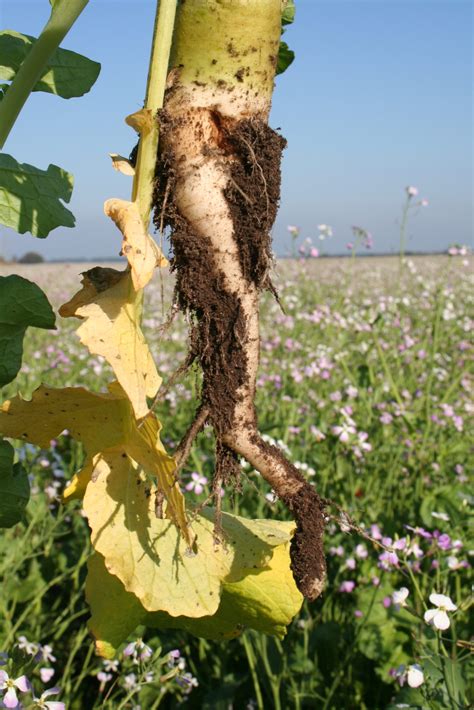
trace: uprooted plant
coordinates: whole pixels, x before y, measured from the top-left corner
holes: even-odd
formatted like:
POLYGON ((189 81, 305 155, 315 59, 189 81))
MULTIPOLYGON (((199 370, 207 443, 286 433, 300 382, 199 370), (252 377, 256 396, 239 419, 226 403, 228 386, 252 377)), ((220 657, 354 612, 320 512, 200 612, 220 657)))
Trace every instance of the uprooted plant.
POLYGON ((187 451, 189 436, 194 435, 207 420, 212 424, 216 436, 215 491, 232 482, 239 472, 238 459, 241 455, 267 480, 298 521, 291 549, 292 567, 297 584, 304 595, 313 600, 322 589, 325 568, 322 541, 324 522, 322 503, 314 489, 276 447, 266 444, 259 434, 254 403, 259 354, 259 294, 266 289, 274 291, 270 275, 272 263, 270 232, 276 215, 280 191, 280 159, 285 140, 267 125, 280 37, 280 2, 271 1, 239 4, 239 23, 235 23, 236 3, 184 3, 176 27, 170 77, 163 107, 159 114, 160 146, 154 202, 156 227, 170 226, 173 252, 172 270, 176 273, 176 304, 191 317, 190 355, 203 369, 201 405, 179 452, 187 451))
POLYGON ((124 271, 96 267, 83 274, 82 289, 60 309, 61 316, 80 318, 78 336, 91 353, 104 356, 117 377, 106 393, 96 394, 81 388, 38 388, 30 402, 17 397, 5 403, 0 412, 0 434, 46 447, 65 428, 86 447, 87 460, 64 493, 65 499, 80 498, 91 529, 95 552, 90 561, 86 593, 92 612, 91 627, 102 655, 111 655, 138 623, 161 628, 182 628, 206 638, 232 638, 246 626, 280 636, 301 605, 302 595, 314 600, 322 590, 325 573, 323 548, 324 506, 316 492, 277 447, 266 444, 259 433, 254 403, 259 355, 259 296, 268 289, 278 298, 271 280, 271 230, 279 202, 281 153, 286 141, 267 125, 275 73, 292 60, 288 48, 280 46, 281 24, 292 20, 294 3, 277 0, 161 0, 158 6, 145 106, 126 120, 141 136, 133 164, 114 153, 114 167, 133 176, 132 200, 109 199, 103 207, 122 233, 122 253, 129 263, 124 271), (144 289, 156 270, 168 263, 147 230, 152 208, 157 229, 171 228, 172 268, 176 276, 175 306, 187 314, 190 325, 188 363, 197 362, 203 374, 199 407, 174 457, 168 456, 160 440, 161 425, 152 410, 161 381, 140 326, 144 289), (293 515, 297 525, 275 521, 250 521, 220 512, 220 487, 238 484, 239 458, 244 457, 268 482, 293 515), (206 422, 213 427, 215 438, 214 509, 193 509, 187 505, 179 487, 179 476, 195 437, 206 422))

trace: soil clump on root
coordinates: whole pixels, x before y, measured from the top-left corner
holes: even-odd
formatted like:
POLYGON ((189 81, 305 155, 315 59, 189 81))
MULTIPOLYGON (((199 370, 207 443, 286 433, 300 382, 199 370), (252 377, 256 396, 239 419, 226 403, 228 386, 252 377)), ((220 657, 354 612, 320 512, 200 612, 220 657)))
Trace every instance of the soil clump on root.
POLYGON ((183 165, 188 159, 183 153, 178 160, 173 138, 190 118, 186 116, 174 119, 164 110, 159 112, 160 142, 154 197, 154 223, 157 228, 170 227, 172 251, 171 269, 176 273, 175 304, 190 317, 190 356, 200 364, 203 375, 200 408, 205 408, 216 435, 216 456, 214 490, 216 510, 220 510, 220 485, 238 485, 238 457, 243 456, 260 471, 296 519, 296 532, 291 543, 291 567, 298 587, 307 598, 314 599, 321 593, 326 568, 323 549, 324 505, 314 489, 278 449, 265 443, 258 432, 254 400, 259 350, 258 321, 258 294, 265 289, 274 291, 269 274, 272 264, 271 231, 279 204, 281 153, 287 142, 261 119, 253 118, 236 121, 206 109, 204 129, 197 118, 194 132, 202 142, 200 153, 203 164, 208 160, 225 174, 225 187, 221 187, 232 226, 232 254, 227 250, 227 269, 222 266, 222 251, 216 237, 202 230, 199 223, 192 224, 184 213, 186 207, 176 196, 186 175, 183 165))

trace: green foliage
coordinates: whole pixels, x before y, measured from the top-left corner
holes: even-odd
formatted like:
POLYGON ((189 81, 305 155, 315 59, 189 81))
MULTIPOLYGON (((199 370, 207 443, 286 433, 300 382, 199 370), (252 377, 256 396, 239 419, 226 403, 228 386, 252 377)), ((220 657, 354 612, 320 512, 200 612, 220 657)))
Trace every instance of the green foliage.
MULTIPOLYGON (((354 533, 342 532, 333 518, 327 527, 328 583, 322 599, 305 605, 283 641, 247 631, 240 637, 224 642, 195 638, 186 629, 138 627, 127 640, 141 636, 161 656, 148 665, 132 666, 119 654, 121 666, 101 692, 97 673, 102 669, 85 626, 89 613, 83 600, 90 532, 77 503, 65 507, 56 500, 65 484, 83 465, 84 451, 71 435, 57 436, 48 450, 49 434, 38 448, 23 444, 18 452, 32 479, 33 494, 28 507, 28 532, 21 536, 13 528, 0 537, 1 616, 0 647, 10 652, 21 634, 33 641, 52 644, 57 661, 55 680, 69 709, 116 710, 127 695, 124 678, 132 672, 140 679, 145 669, 155 672, 155 680, 134 690, 134 703, 151 709, 164 688, 160 709, 178 707, 182 675, 160 664, 170 650, 179 648, 188 672, 199 680, 186 701, 189 707, 203 708, 260 706, 266 708, 354 708, 381 710, 401 704, 435 710, 466 706, 469 693, 468 649, 454 643, 469 641, 467 602, 470 591, 469 568, 450 569, 448 562, 467 560, 466 548, 442 550, 435 539, 425 539, 404 526, 420 526, 466 544, 470 492, 462 474, 470 456, 468 439, 442 413, 441 404, 449 404, 462 416, 470 401, 465 329, 471 308, 468 269, 436 259, 416 260, 417 273, 398 283, 397 266, 390 260, 357 260, 279 263, 279 290, 287 315, 269 297, 265 297, 262 319, 262 355, 257 406, 263 431, 289 448, 290 459, 311 468, 303 471, 324 495, 344 507, 367 531, 374 522, 391 538, 408 536, 407 550, 399 552, 400 566, 382 570, 379 558, 382 550, 354 533), (451 628, 441 634, 423 622, 424 606, 433 590, 449 595, 460 608, 451 618, 451 628), (340 410, 349 405, 358 430, 367 430, 372 450, 356 456, 357 434, 344 444, 330 430, 345 419, 340 410), (394 674, 401 663, 407 667, 415 663, 422 666, 426 681, 420 688, 401 687, 394 674), (418 616, 382 602, 403 585, 410 589, 409 605, 418 616), (376 334, 383 347, 390 381, 368 325, 382 312, 376 334), (438 292, 442 311, 437 342, 433 337, 438 292), (352 578, 357 585, 352 593, 339 592, 341 583, 352 578), (423 549, 423 558, 406 553, 415 542, 423 549), (454 669, 438 647, 441 636, 454 669), (400 415, 395 393, 400 396, 407 419, 400 415), (386 425, 379 418, 389 411, 394 419, 386 425), (367 557, 357 557, 357 545, 364 545, 367 557), (327 379, 315 373, 316 367, 331 374, 327 379), (409 567, 420 590, 420 597, 407 571, 409 567), (444 420, 430 423, 432 413, 444 420), (162 682, 158 679, 169 673, 174 677, 162 682)), ((48 353, 46 332, 29 328, 25 340, 29 367, 7 389, 6 396, 18 390, 27 398, 43 379, 57 388, 73 382, 101 391, 111 379, 111 368, 97 355, 85 366, 80 343, 72 338, 75 322, 64 319, 48 353)), ((160 351, 159 371, 172 372, 186 347, 186 322, 177 317, 172 338, 164 339, 160 329, 160 287, 157 278, 145 298, 143 328, 153 351, 160 351)), ((226 490, 223 509, 244 517, 283 519, 284 509, 268 500, 270 486, 246 466, 239 495, 226 490)), ((193 415, 192 395, 200 385, 192 371, 173 387, 159 406, 159 416, 167 422, 166 437, 179 442, 193 415)), ((75 289, 75 269, 59 272, 58 265, 39 266, 38 279, 55 305, 75 289)), ((211 480, 214 443, 206 426, 181 477, 185 487, 192 470, 211 480)), ((104 585, 99 618, 110 621, 118 605, 104 585)), ((173 280, 164 277, 165 305, 173 301, 173 280)), ((202 505, 211 491, 206 485, 195 501, 202 505)), ((121 621, 136 623, 125 608, 121 621)))
POLYGON ((73 176, 55 165, 49 165, 46 171, 25 163, 19 163, 10 155, 4 153, 0 155, 0 223, 15 230, 20 233, 30 232, 33 236, 44 238, 54 229, 59 226, 73 227, 75 223, 74 215, 64 206, 63 202, 69 202, 72 193, 73 183, 73 176))
POLYGON ((22 257, 18 259, 18 263, 25 264, 36 264, 44 262, 44 258, 39 253, 30 251, 25 253, 22 257))
MULTIPOLYGON (((98 77, 100 70, 100 64, 88 58, 70 50, 59 48, 51 55, 38 83, 34 86, 33 91, 40 91, 54 94, 66 99, 82 96, 90 90, 98 77)), ((0 79, 9 81, 13 79, 37 39, 12 30, 5 30, 0 33, 0 79)))
MULTIPOLYGON (((289 48, 287 43, 281 40, 279 47, 277 60, 276 75, 283 73, 292 63, 295 57, 295 53, 289 48)), ((294 22, 296 9, 294 0, 288 0, 288 1, 282 13, 281 21, 282 25, 282 35, 284 34, 286 26, 294 22)))
POLYGON ((3 386, 15 378, 21 366, 24 336, 28 326, 46 329, 55 329, 55 316, 46 296, 37 285, 17 275, 12 275, 6 277, 0 276, 0 386, 3 386))
POLYGON ((294 0, 287 0, 287 3, 283 11, 282 16, 282 26, 285 26, 294 23, 296 9, 294 0))
POLYGON ((278 55, 277 64, 276 74, 278 75, 282 73, 291 65, 295 58, 295 54, 288 46, 286 42, 282 41, 280 43, 278 55))
POLYGON ((14 449, 8 442, 0 440, 0 528, 11 528, 23 519, 26 506, 28 502, 30 493, 30 488, 27 474, 19 462, 13 464, 14 456, 14 449))

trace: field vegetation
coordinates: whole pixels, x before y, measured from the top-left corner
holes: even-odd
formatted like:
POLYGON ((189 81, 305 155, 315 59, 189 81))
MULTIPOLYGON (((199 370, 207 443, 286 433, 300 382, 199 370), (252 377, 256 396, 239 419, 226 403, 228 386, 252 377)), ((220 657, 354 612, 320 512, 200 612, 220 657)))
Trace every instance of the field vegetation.
MULTIPOLYGON (((64 506, 61 497, 64 487, 84 462, 84 448, 65 432, 44 449, 17 441, 17 453, 29 472, 32 494, 24 522, 4 531, 0 539, 0 639, 3 706, 35 707, 55 709, 55 701, 73 710, 171 707, 220 708, 462 708, 468 706, 470 640, 468 622, 470 563, 467 524, 473 494, 468 482, 469 422, 472 415, 472 280, 467 255, 423 258, 318 259, 309 257, 277 262, 274 278, 281 306, 269 292, 263 296, 261 357, 256 394, 260 428, 267 442, 275 442, 327 502, 326 548, 328 573, 325 592, 315 602, 306 602, 283 640, 247 630, 238 638, 224 643, 200 639, 182 631, 143 629, 128 639, 116 660, 98 660, 85 623, 89 614, 83 593, 91 539, 80 501, 64 506), (58 696, 45 694, 54 685, 61 689, 58 696), (25 692, 24 675, 34 688, 25 692)), ((164 383, 155 410, 166 426, 162 440, 171 453, 191 422, 202 376, 193 366, 173 383, 168 378, 186 358, 188 328, 184 316, 175 313, 170 327, 173 277, 158 272, 146 291, 143 328, 164 383)), ((54 387, 81 386, 101 392, 114 376, 103 358, 89 356, 79 342, 72 319, 58 319, 56 332, 28 329, 20 375, 1 392, 5 399, 19 392, 27 399, 41 382, 54 387)), ((266 481, 243 461, 239 480, 222 497, 222 510, 252 518, 290 519, 266 481)), ((197 504, 209 503, 213 470, 213 433, 204 427, 181 474, 181 489, 197 504)), ((15 265, 15 272, 38 283, 56 309, 75 289, 81 265, 15 265)), ((12 267, 2 264, 0 274, 11 273, 12 267)))

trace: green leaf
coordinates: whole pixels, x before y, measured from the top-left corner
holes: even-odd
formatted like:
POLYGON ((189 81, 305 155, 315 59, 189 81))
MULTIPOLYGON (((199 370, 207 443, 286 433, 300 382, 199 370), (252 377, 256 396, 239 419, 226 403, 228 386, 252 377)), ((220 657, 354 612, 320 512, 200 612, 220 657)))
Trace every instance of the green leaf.
POLYGON ((15 525, 22 520, 27 503, 28 503, 30 491, 28 477, 20 463, 13 464, 14 454, 14 449, 7 441, 0 441, 0 528, 9 528, 15 525))
POLYGON ((45 295, 37 285, 17 275, 11 275, 6 277, 0 277, 0 386, 3 386, 15 378, 21 366, 23 346, 23 340, 27 326, 32 326, 45 329, 55 329, 55 315, 45 295))
POLYGON ((441 662, 444 667, 444 672, 448 694, 460 707, 464 707, 464 701, 467 700, 466 695, 466 684, 462 674, 461 665, 457 662, 448 657, 441 657, 441 662))
POLYGON ((292 63, 295 57, 295 53, 288 47, 287 43, 282 41, 280 43, 277 62, 276 74, 278 75, 283 73, 292 63))
POLYGON ((295 18, 295 13, 296 9, 294 0, 287 0, 287 3, 281 17, 282 27, 293 23, 295 18))
POLYGON ((30 232, 33 236, 44 238, 54 229, 59 226, 71 227, 75 226, 75 219, 72 213, 60 201, 69 202, 72 193, 73 183, 73 176, 55 165, 49 165, 46 171, 40 169, 25 163, 19 163, 11 156, 7 154, 0 154, 0 223, 15 230, 20 233, 30 232))
MULTIPOLYGON (((41 91, 54 94, 66 99, 81 96, 88 92, 96 81, 101 68, 100 64, 70 50, 59 48, 52 55, 41 77, 32 91, 41 91)), ((0 33, 0 79, 11 81, 14 77, 35 42, 36 38, 10 30, 5 30, 0 33)))

